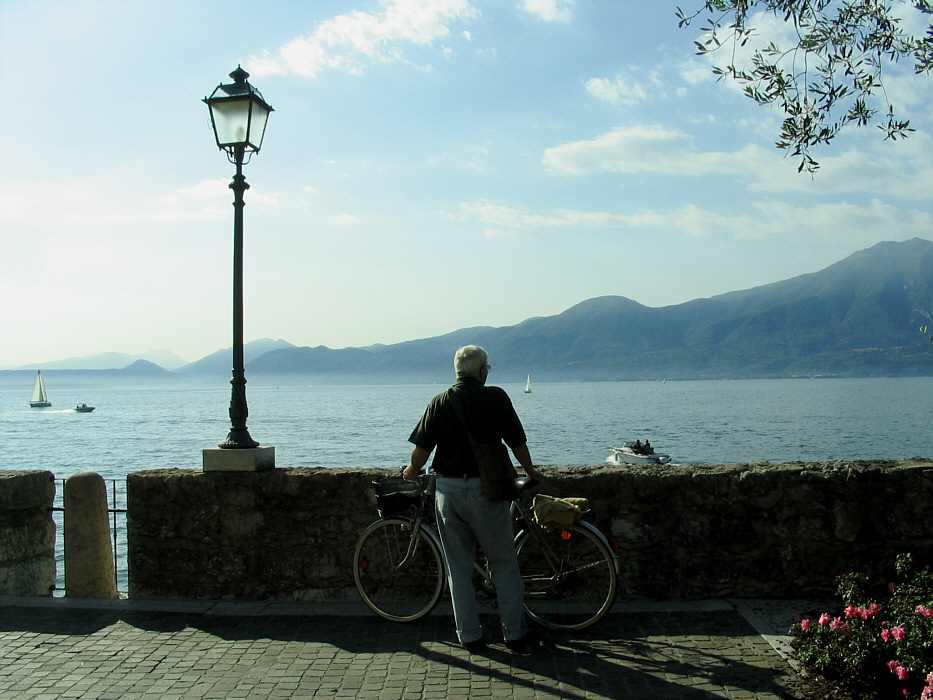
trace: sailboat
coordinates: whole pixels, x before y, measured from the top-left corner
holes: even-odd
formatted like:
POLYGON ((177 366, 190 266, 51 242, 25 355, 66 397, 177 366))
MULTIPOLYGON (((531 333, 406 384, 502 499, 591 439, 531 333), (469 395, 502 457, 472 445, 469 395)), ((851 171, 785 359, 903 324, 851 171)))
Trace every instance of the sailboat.
POLYGON ((48 400, 41 371, 37 372, 37 377, 30 400, 30 407, 49 407, 52 405, 48 400))
POLYGON ((526 379, 526 383, 524 391, 524 393, 531 393, 530 373, 526 379))

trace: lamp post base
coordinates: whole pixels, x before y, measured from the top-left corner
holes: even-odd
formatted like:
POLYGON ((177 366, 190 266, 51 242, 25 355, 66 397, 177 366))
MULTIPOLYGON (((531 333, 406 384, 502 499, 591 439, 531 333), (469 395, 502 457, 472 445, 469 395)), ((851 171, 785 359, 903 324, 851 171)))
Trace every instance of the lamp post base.
POLYGON ((275 468, 275 448, 271 446, 239 449, 209 448, 203 449, 203 464, 202 468, 203 472, 214 471, 257 472, 270 470, 275 468))
POLYGON ((260 447, 260 442, 253 440, 245 426, 242 429, 232 428, 224 441, 218 444, 218 447, 225 449, 245 449, 260 447))

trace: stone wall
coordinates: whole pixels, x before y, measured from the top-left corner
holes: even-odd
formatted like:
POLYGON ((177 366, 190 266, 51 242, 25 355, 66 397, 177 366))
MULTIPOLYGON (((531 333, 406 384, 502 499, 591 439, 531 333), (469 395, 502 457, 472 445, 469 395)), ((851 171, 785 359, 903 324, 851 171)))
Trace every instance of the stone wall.
MULTIPOLYGON (((592 511, 588 518, 619 545, 622 598, 791 597, 832 594, 836 575, 854 570, 880 570, 905 550, 933 560, 933 461, 892 461, 640 467, 579 467, 543 468, 551 480, 544 492, 560 496, 589 497, 592 511)), ((257 473, 230 473, 172 470, 131 473, 127 480, 129 581, 131 597, 168 597, 335 600, 356 598, 352 577, 352 551, 359 532, 377 517, 368 484, 386 471, 296 468, 257 473)))
POLYGON ((51 513, 55 491, 54 477, 51 472, 38 470, 24 471, 0 471, 0 595, 31 596, 49 596, 54 588, 56 575, 55 560, 55 527, 51 513))

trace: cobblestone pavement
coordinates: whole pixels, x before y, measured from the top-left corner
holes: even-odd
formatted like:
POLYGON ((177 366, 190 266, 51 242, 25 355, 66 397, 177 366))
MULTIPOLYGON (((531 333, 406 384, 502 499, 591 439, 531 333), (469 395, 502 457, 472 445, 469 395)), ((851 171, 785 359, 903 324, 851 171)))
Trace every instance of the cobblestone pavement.
MULTIPOLYGON (((352 606, 318 612, 314 607, 235 604, 134 603, 121 601, 95 607, 64 599, 34 603, 0 597, 0 700, 60 698, 139 699, 244 698, 472 698, 663 698, 804 698, 804 687, 791 665, 753 625, 737 602, 711 600, 700 604, 617 607, 607 618, 586 631, 568 634, 539 630, 542 645, 531 654, 513 654, 491 636, 498 619, 490 612, 484 621, 490 646, 487 655, 470 655, 457 644, 450 615, 438 612, 414 624, 387 623, 352 606)), ((758 607, 759 620, 768 616, 758 607)))

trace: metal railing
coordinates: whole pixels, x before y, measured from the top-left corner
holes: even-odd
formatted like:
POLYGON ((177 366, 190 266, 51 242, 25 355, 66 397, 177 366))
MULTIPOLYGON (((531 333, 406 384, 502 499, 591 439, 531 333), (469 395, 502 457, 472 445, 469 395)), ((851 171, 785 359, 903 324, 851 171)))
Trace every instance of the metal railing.
MULTIPOLYGON (((105 479, 105 483, 109 483, 109 492, 111 504, 108 510, 112 538, 115 582, 118 592, 120 588, 120 563, 119 548, 121 531, 125 545, 126 531, 126 508, 119 508, 117 496, 117 481, 122 484, 122 500, 125 504, 126 484, 125 480, 111 479, 105 479), (122 529, 118 527, 118 516, 122 518, 122 529)), ((65 563, 64 550, 64 528, 62 515, 61 522, 56 521, 55 554, 56 561, 65 563)), ((55 513, 64 513, 64 487, 66 479, 58 479, 61 485, 61 489, 56 489, 55 504, 51 509, 55 513)), ((63 570, 57 570, 55 591, 65 591, 63 570)))

